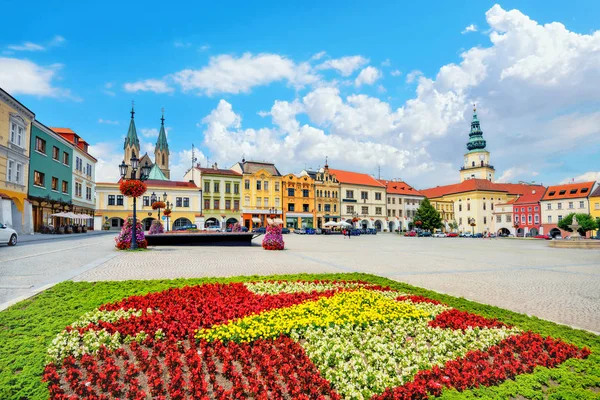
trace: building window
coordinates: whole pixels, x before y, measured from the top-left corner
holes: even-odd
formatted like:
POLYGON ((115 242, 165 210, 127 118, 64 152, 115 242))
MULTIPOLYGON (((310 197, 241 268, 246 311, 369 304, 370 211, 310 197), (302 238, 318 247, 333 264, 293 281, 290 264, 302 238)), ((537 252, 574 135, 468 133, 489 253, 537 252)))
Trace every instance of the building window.
POLYGON ((568 205, 569 209, 573 209, 574 207, 574 203, 572 202, 568 202, 568 205))
POLYGON ((288 197, 294 197, 295 193, 295 189, 292 188, 288 188, 288 197))
POLYGON ((83 170, 83 160, 80 158, 76 156, 76 170, 80 171, 81 173, 83 170))
POLYGON ((20 147, 23 147, 24 143, 23 138, 25 130, 24 126, 22 126, 20 122, 18 122, 15 120, 11 120, 11 128, 10 141, 14 144, 20 147))
POLYGON ((53 191, 58 191, 58 189, 59 179, 56 177, 52 177, 52 185, 51 187, 53 191))
POLYGON ((584 201, 580 201, 579 206, 579 208, 584 208, 584 201))
POLYGON ((244 183, 245 185, 245 189, 248 190, 250 189, 250 180, 246 179, 244 183))
POLYGON ((183 207, 189 207, 189 197, 184 197, 183 200, 183 207))
POLYGON ((46 141, 40 138, 41 137, 36 137, 35 144, 35 150, 45 155, 46 153, 46 141))
POLYGON ((7 181, 18 184, 22 184, 22 178, 23 164, 17 162, 13 160, 8 159, 7 166, 7 181))
POLYGON ((550 215, 548 215, 547 221, 548 223, 552 223, 552 216, 550 215))
POLYGON ((280 203, 280 201, 279 197, 275 197, 275 204, 273 204, 277 207, 279 207, 280 203))
POLYGON ((277 193, 280 189, 280 184, 279 182, 275 182, 275 190, 277 193))
POLYGON ((333 210, 335 212, 337 212, 337 205, 335 204, 332 206, 334 207, 333 210))
POLYGON ((529 213, 528 218, 528 224, 531 224, 532 222, 532 217, 529 213))
POLYGON ((496 217, 496 221, 497 223, 501 223, 501 215, 497 215, 496 217))
POLYGON ((324 207, 324 211, 328 213, 329 212, 331 211, 331 205, 329 204, 325 204, 324 207))
POLYGON ((539 216, 537 213, 534 217, 535 224, 539 224, 539 216))
POLYGON ((483 218, 483 223, 486 224, 487 224, 487 218, 485 215, 483 218))
POLYGON ((520 218, 519 220, 519 215, 515 215, 515 223, 518 224, 519 224, 520 218))
POLYGON ((251 197, 247 196, 245 198, 245 206, 250 206, 250 198, 251 197))
POLYGON ((45 174, 41 172, 37 171, 34 171, 34 184, 35 186, 44 187, 45 181, 45 174))
POLYGON ((505 217, 505 221, 509 223, 510 223, 512 218, 511 215, 506 215, 505 217))
POLYGON ((269 189, 268 181, 264 181, 263 184, 263 190, 268 191, 269 189))
POLYGON ((557 209, 561 210, 562 208, 562 203, 558 203, 557 205, 557 209))
POLYGON ((547 210, 551 210, 552 209, 552 205, 553 204, 549 203, 547 205, 547 210))
POLYGON ((150 205, 150 197, 148 196, 143 196, 143 207, 149 207, 150 205))
POLYGON ((375 210, 375 214, 378 215, 382 215, 382 207, 376 207, 375 210))
POLYGON ((256 182, 256 190, 262 190, 262 181, 258 180, 256 182))
POLYGON ((353 214, 354 212, 354 206, 347 206, 347 214, 353 214))
POLYGON ((108 205, 110 206, 114 206, 115 204, 115 195, 108 195, 108 205))
POLYGON ((219 193, 220 189, 220 183, 218 182, 214 182, 214 191, 215 193, 219 193))
POLYGON ((483 202, 483 210, 486 210, 486 204, 487 203, 483 202))
POLYGON ((391 197, 388 197, 387 200, 387 204, 391 204, 391 197))
POLYGON ((562 219, 563 218, 562 215, 559 215, 558 218, 559 223, 562 219))
POLYGON ((225 186, 225 193, 229 194, 230 192, 231 194, 231 183, 226 183, 225 186))
MULTIPOLYGON (((392 204, 395 204, 395 200, 397 199, 394 198, 392 198, 392 204)), ((398 199, 399 201, 399 205, 401 203, 401 199, 398 199)))
POLYGON ((470 211, 470 203, 467 203, 467 211, 470 211))
POLYGON ((176 197, 176 207, 182 207, 182 197, 176 197))
POLYGON ((288 211, 291 212, 295 211, 295 204, 293 203, 288 203, 288 211))
POLYGON ((206 181, 208 182, 204 182, 204 192, 206 193, 210 193, 210 181, 206 181))
POLYGON ((262 201, 262 197, 257 197, 256 200, 256 205, 257 207, 261 207, 262 201))
POLYGON ((86 200, 90 200, 91 202, 92 198, 92 188, 86 186, 86 200))
POLYGON ((318 204, 318 212, 321 212, 322 210, 322 205, 320 204, 318 204))
POLYGON ((75 185, 75 196, 80 197, 82 197, 82 185, 80 183, 76 182, 75 185))
POLYGON ((309 212, 309 205, 307 204, 303 204, 303 212, 309 212))
POLYGON ((368 207, 369 206, 362 206, 361 208, 361 212, 363 215, 367 215, 369 214, 368 207))
POLYGON ((90 177, 92 176, 92 164, 91 166, 88 162, 86 165, 86 175, 90 177))
POLYGON ((234 200, 233 204, 234 204, 233 210, 234 209, 236 211, 238 211, 240 207, 239 206, 239 200, 234 200))
POLYGON ((346 198, 351 199, 355 198, 354 197, 354 193, 353 190, 346 190, 346 198))
POLYGON ((269 200, 268 198, 264 198, 264 206, 265 208, 269 206, 269 200))
POLYGON ((123 206, 124 202, 123 195, 117 195, 117 206, 123 206))
POLYGON ((210 208, 210 199, 204 199, 204 208, 205 210, 209 210, 210 208))
POLYGON ((220 208, 220 200, 218 199, 214 199, 213 204, 214 204, 214 208, 215 210, 219 210, 220 208))
POLYGON ((382 198, 382 194, 380 192, 376 192, 375 195, 375 200, 381 200, 382 198))
POLYGON ((305 189, 303 191, 303 197, 307 198, 308 196, 309 198, 309 190, 305 189))
POLYGON ((459 225, 462 225, 462 217, 460 217, 459 220, 459 225))
POLYGON ((225 200, 225 208, 226 210, 230 210, 231 208, 231 200, 225 200))
POLYGON ((595 203, 595 210, 600 210, 600 203, 595 203))
POLYGON ((234 185, 234 194, 239 194, 239 185, 240 184, 236 183, 234 185))
POLYGON ((54 146, 53 145, 52 157, 53 159, 58 161, 59 160, 60 152, 58 147, 54 146))
POLYGON ((461 212, 462 212, 462 204, 459 204, 459 208, 458 211, 461 212))
POLYGON ((368 192, 366 191, 361 191, 361 199, 363 200, 367 200, 368 198, 368 192))
POLYGON ((69 154, 67 152, 63 152, 63 164, 68 165, 69 165, 69 154))

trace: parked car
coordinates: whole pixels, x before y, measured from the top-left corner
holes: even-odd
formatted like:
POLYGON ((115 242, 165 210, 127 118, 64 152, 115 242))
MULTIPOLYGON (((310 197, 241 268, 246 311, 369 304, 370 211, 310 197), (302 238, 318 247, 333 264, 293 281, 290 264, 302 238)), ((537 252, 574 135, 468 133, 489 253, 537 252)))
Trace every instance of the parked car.
POLYGON ((258 227, 260 228, 256 228, 251 231, 254 233, 265 234, 266 232, 266 228, 264 227, 258 227))
POLYGON ((306 228, 305 231, 306 234, 313 235, 315 234, 315 229, 311 228, 306 228))
POLYGON ((248 228, 244 226, 242 226, 241 229, 242 232, 248 232, 248 228))
POLYGON ((405 236, 412 237, 418 236, 417 235, 415 231, 408 231, 410 232, 406 232, 405 236))
POLYGON ((469 238, 475 237, 474 236, 471 232, 467 232, 465 233, 464 233, 462 237, 469 238))
POLYGON ((318 236, 319 235, 323 233, 323 230, 319 228, 317 228, 316 230, 315 228, 315 232, 318 236))
POLYGON ((284 228, 286 227, 282 228, 282 234, 288 234, 290 233, 290 229, 288 228, 284 228))
POLYGON ((448 236, 443 232, 437 232, 433 234, 433 237, 440 238, 444 238, 448 236))
POLYGON ((452 232, 450 233, 449 234, 448 232, 447 237, 458 237, 459 235, 458 233, 452 232))
POLYGON ((299 234, 306 234, 306 230, 302 228, 298 228, 300 229, 294 229, 294 233, 299 234))
POLYGON ((352 229, 350 232, 351 235, 354 236, 359 236, 363 233, 362 232, 360 229, 352 229))
POLYGON ((432 237, 432 233, 428 231, 422 231, 417 235, 420 237, 432 237))
POLYGON ((548 235, 537 235, 533 238, 540 239, 551 240, 551 237, 548 235))
POLYGON ((484 237, 482 233, 477 233, 474 235, 471 236, 474 238, 482 238, 484 237))
POLYGON ((17 243, 18 239, 18 235, 16 231, 14 229, 10 228, 3 224, 0 224, 0 243, 5 243, 9 245, 10 246, 15 246, 17 243))
POLYGON ((177 227, 173 230, 178 231, 183 231, 193 229, 197 229, 197 225, 195 224, 187 224, 189 225, 185 225, 177 227))
POLYGON ((220 227, 216 226, 210 226, 206 228, 207 231, 214 232, 221 232, 221 231, 220 227))

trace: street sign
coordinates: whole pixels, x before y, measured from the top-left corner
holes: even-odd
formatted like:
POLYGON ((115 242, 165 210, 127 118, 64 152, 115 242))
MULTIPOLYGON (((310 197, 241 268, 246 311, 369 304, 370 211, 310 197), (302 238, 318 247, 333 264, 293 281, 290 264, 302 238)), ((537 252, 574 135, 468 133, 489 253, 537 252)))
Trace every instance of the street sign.
POLYGON ((165 216, 160 217, 163 219, 161 220, 165 220, 168 218, 165 216))

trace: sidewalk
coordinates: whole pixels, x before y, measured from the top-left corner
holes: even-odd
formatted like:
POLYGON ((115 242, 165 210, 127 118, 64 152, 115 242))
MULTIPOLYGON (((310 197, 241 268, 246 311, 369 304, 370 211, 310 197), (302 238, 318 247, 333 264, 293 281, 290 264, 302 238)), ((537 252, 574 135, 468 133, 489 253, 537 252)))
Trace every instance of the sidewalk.
POLYGON ((119 231, 112 231, 89 231, 86 233, 60 234, 45 234, 35 233, 32 235, 19 235, 18 240, 18 244, 32 243, 50 240, 57 240, 80 239, 90 237, 95 237, 108 234, 117 235, 119 231))

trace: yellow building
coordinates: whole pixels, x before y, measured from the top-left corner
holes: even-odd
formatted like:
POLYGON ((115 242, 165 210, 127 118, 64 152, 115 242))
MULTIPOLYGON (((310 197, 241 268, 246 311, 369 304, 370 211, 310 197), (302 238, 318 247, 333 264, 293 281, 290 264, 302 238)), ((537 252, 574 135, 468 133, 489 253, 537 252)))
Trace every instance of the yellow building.
POLYGON ((311 228, 315 226, 315 181, 308 175, 303 175, 297 176, 293 174, 289 174, 282 177, 283 211, 283 220, 286 227, 290 229, 311 228))
MULTIPOLYGON (((590 209, 590 213, 594 219, 600 219, 600 186, 598 186, 592 193, 589 198, 590 209)), ((593 234, 591 235, 600 236, 600 230, 593 232, 593 234)))
POLYGON ((243 225, 250 229, 258 227, 264 227, 268 224, 267 219, 273 219, 279 223, 283 223, 282 216, 282 178, 280 173, 273 163, 248 161, 243 158, 242 161, 232 166, 231 170, 235 171, 242 174, 242 213, 243 225))
MULTIPOLYGON (((164 194, 171 205, 172 214, 166 220, 161 211, 161 219, 164 226, 170 230, 182 226, 196 224, 200 229, 202 214, 201 193, 196 185, 192 182, 179 182, 163 180, 149 180, 145 182, 147 186, 147 192, 136 201, 137 219, 141 221, 146 231, 150 228, 152 221, 158 219, 158 210, 152 210, 151 197, 153 193, 162 201, 164 194)), ((123 196, 120 192, 118 183, 96 183, 96 198, 95 229, 99 230, 103 224, 109 225, 111 229, 120 229, 125 221, 133 216, 133 199, 123 196)))
POLYGON ((306 175, 313 179, 315 184, 315 227, 322 228, 326 222, 341 222, 340 195, 341 185, 337 178, 329 169, 328 164, 326 160, 325 166, 317 171, 310 171, 306 170, 302 171, 300 175, 306 175))
POLYGON ((32 206, 27 199, 28 193, 29 151, 30 145, 31 125, 35 117, 34 113, 28 109, 4 90, 0 89, 0 223, 12 228, 19 233, 33 233, 32 212, 32 206))
POLYGON ((459 223, 455 221, 454 206, 453 201, 449 200, 434 199, 430 201, 431 205, 439 212, 444 226, 443 230, 449 233, 452 229, 450 227, 453 222, 459 223))

